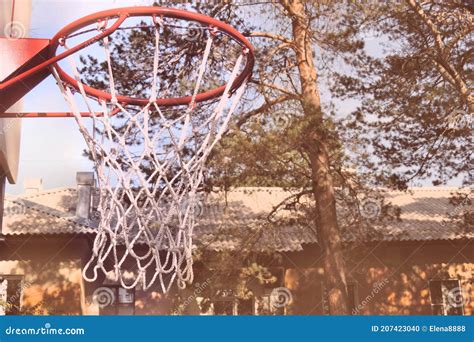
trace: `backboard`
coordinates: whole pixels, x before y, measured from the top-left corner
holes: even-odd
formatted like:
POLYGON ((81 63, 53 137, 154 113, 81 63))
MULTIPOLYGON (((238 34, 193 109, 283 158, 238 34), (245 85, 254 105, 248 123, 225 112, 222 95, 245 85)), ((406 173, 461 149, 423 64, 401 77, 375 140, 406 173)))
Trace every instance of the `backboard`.
MULTIPOLYGON (((15 183, 18 170, 20 142, 21 136, 21 119, 17 118, 0 118, 0 174, 5 175, 11 184, 15 183)), ((0 37, 4 38, 13 39, 27 37, 30 23, 31 7, 31 0, 0 0, 0 37)), ((22 102, 21 100, 9 108, 0 108, 0 112, 8 111, 13 112, 22 112, 22 102)), ((0 71, 0 78, 4 78, 4 72, 0 71)))

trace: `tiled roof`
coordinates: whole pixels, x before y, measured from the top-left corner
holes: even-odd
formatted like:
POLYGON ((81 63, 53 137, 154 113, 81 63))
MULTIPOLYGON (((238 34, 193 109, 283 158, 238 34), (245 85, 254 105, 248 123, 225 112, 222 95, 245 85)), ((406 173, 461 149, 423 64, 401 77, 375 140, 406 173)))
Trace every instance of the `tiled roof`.
POLYGON ((279 188, 252 188, 248 187, 233 190, 226 193, 211 193, 202 201, 203 205, 200 209, 201 214, 198 219, 198 224, 194 231, 197 242, 214 250, 238 249, 244 246, 259 251, 266 250, 289 251, 302 250, 302 244, 317 243, 316 234, 310 229, 294 222, 290 223, 273 224, 268 221, 268 217, 274 207, 287 198, 292 193, 279 188))
POLYGON ((401 221, 397 221, 387 226, 386 237, 387 240, 393 240, 395 236, 397 240, 430 240, 434 239, 441 240, 470 239, 474 238, 474 228, 456 224, 451 222, 450 216, 468 210, 473 211, 473 205, 461 205, 455 206, 451 204, 449 199, 457 189, 455 188, 434 188, 413 188, 408 192, 393 191, 387 193, 386 200, 401 209, 401 221))
MULTIPOLYGON (((283 218, 277 223, 269 223, 268 217, 273 208, 290 196, 293 192, 279 188, 239 188, 225 193, 211 193, 204 198, 194 236, 195 243, 213 250, 239 249, 244 246, 255 251, 297 251, 302 249, 305 244, 313 244, 317 242, 316 234, 310 225, 301 224, 297 217, 292 217, 295 212, 284 211, 275 218, 283 218)), ((401 208, 400 220, 395 220, 374 229, 378 231, 378 239, 389 241, 440 240, 451 239, 474 239, 474 231, 447 221, 449 214, 459 210, 448 202, 450 197, 455 188, 413 188, 408 192, 390 191, 386 193, 386 201, 401 208)), ((75 215, 76 190, 68 188, 63 188, 15 198, 8 196, 5 202, 5 210, 3 234, 86 234, 95 232, 94 223, 79 219, 75 215)))
POLYGON ((94 223, 75 217, 75 212, 76 190, 65 188, 45 191, 32 195, 17 197, 7 195, 5 199, 2 234, 7 235, 36 234, 95 234, 94 223))

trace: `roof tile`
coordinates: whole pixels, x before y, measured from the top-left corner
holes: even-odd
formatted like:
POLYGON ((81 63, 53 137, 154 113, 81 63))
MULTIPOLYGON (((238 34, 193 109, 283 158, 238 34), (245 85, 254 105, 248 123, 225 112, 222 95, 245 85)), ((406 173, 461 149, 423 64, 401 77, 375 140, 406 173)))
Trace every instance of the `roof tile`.
MULTIPOLYGON (((213 250, 234 250, 246 246, 257 251, 297 251, 302 249, 304 245, 318 243, 315 232, 299 222, 294 211, 285 211, 273 218, 281 219, 278 224, 268 222, 268 216, 272 209, 295 192, 276 188, 238 188, 225 193, 221 192, 208 194, 202 200, 202 211, 194 231, 195 243, 213 250)), ((382 227, 373 227, 381 235, 373 238, 388 241, 404 241, 474 239, 474 231, 446 221, 450 214, 457 209, 448 201, 455 188, 412 188, 409 192, 387 191, 385 201, 401 208, 401 221, 392 221, 382 227)), ((77 218, 75 212, 76 190, 68 188, 38 192, 33 195, 18 197, 6 196, 3 234, 8 235, 31 234, 93 234, 97 230, 94 222, 77 218)))

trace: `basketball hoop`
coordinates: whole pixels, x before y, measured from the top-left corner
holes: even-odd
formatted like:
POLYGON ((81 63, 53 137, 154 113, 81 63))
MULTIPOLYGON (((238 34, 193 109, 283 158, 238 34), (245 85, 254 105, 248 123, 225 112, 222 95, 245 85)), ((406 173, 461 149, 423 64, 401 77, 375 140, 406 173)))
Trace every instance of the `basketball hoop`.
MULTIPOLYGON (((92 255, 83 270, 83 276, 88 282, 97 280, 100 272, 111 274, 124 288, 132 288, 140 284, 146 291, 157 282, 166 293, 175 281, 181 289, 193 280, 192 237, 199 205, 199 190, 203 183, 207 160, 212 149, 224 134, 243 93, 254 64, 253 47, 244 36, 230 26, 210 17, 182 10, 156 7, 132 7, 100 12, 71 23, 52 38, 49 47, 50 58, 12 79, 17 82, 29 79, 49 67, 86 141, 90 157, 94 161, 100 196, 97 210, 99 215, 98 230, 92 248, 92 255), (148 19, 147 30, 151 31, 154 43, 150 88, 146 96, 131 96, 121 93, 116 84, 114 69, 112 33, 131 28, 124 24, 129 18, 148 19), (159 49, 168 42, 161 38, 166 27, 194 28, 194 24, 206 32, 200 61, 187 80, 194 83, 189 93, 175 96, 160 96, 162 81, 158 78, 161 54, 167 49, 159 49), (105 54, 107 89, 98 89, 84 83, 73 54, 97 42, 105 54), (228 72, 221 71, 226 79, 213 89, 203 90, 214 42, 222 34, 240 50, 228 72), (70 40, 90 34, 94 36, 70 47, 70 40), (68 60, 72 77, 58 62, 64 59, 68 60), (87 108, 87 115, 80 111, 81 106, 87 108), (207 115, 196 114, 197 108, 207 115), (176 20, 186 23, 180 25, 174 24, 176 20), (174 115, 167 115, 171 107, 174 115)), ((11 79, 1 85, 6 88, 11 79)), ((224 55, 227 63, 230 53, 224 55)), ((131 29, 140 29, 140 25, 131 29)))

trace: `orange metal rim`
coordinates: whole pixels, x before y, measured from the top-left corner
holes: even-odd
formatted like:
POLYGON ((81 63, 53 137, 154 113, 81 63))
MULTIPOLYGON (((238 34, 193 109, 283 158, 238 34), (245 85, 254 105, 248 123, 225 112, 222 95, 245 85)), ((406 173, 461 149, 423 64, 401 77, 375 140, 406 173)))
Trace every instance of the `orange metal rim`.
MULTIPOLYGON (((61 40, 82 28, 91 24, 105 20, 116 18, 116 22, 102 34, 96 36, 81 44, 81 48, 76 50, 77 51, 88 45, 92 44, 105 36, 112 34, 127 17, 154 16, 164 17, 194 21, 209 26, 214 27, 224 32, 240 44, 245 51, 247 56, 245 66, 234 82, 231 89, 234 91, 241 86, 243 82, 251 76, 252 71, 254 64, 254 49, 252 45, 241 33, 231 26, 216 19, 201 14, 188 11, 170 8, 158 7, 126 7, 98 12, 82 18, 73 22, 62 29, 52 38, 50 47, 51 56, 55 56, 61 40)), ((173 98, 161 98, 156 100, 156 104, 160 106, 176 106, 189 104, 193 96, 184 96, 173 98)), ((223 85, 208 91, 200 93, 196 96, 196 102, 201 102, 211 100, 223 94, 226 86, 224 83, 223 85)), ((91 87, 87 85, 83 85, 85 93, 92 97, 103 100, 109 101, 113 98, 110 93, 91 87)), ((125 104, 143 106, 150 102, 148 98, 137 98, 125 96, 117 96, 118 102, 125 104)), ((62 80, 78 90, 79 86, 76 80, 68 74, 56 63, 54 66, 62 80)))

